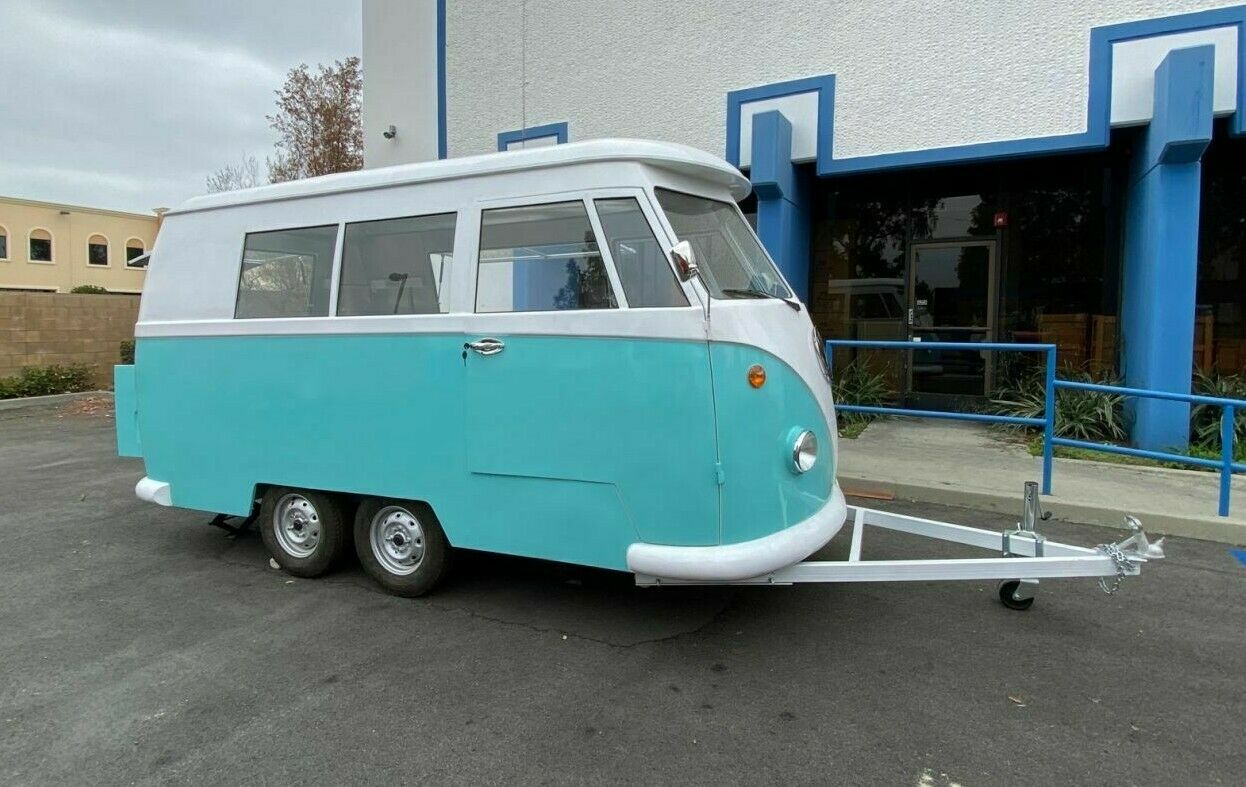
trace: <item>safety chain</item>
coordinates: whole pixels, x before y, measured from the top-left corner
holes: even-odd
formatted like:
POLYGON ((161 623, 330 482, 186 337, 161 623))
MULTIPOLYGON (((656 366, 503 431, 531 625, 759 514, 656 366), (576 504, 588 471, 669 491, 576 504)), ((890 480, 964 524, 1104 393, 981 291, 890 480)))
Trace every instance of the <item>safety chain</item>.
POLYGON ((1104 592, 1109 595, 1114 594, 1119 588, 1123 580, 1128 574, 1131 564, 1128 558, 1120 547, 1114 544, 1099 544, 1096 549, 1112 559, 1116 569, 1114 580, 1110 586, 1103 576, 1098 578, 1099 585, 1104 592))

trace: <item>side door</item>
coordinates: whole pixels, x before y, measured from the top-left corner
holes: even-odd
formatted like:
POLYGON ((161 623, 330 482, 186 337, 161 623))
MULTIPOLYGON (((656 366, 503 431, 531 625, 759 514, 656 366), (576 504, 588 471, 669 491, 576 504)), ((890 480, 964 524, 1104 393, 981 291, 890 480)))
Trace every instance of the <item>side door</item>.
POLYGON ((463 360, 466 371, 466 443, 473 513, 471 547, 618 569, 626 568, 626 549, 633 542, 698 545, 718 543, 719 505, 713 396, 703 312, 693 290, 676 279, 650 206, 639 188, 547 196, 480 205, 474 216, 477 231, 474 312, 466 317, 463 360))

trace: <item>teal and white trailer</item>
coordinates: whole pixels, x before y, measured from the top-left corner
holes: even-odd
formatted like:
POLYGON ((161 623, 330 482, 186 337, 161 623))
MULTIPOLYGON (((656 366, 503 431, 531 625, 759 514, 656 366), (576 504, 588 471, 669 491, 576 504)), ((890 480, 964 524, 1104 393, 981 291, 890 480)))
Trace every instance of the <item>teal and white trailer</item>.
POLYGON ((835 479, 837 438, 827 367, 815 327, 736 206, 751 185, 735 168, 699 150, 645 141, 603 140, 335 175, 196 198, 166 215, 149 266, 136 332, 135 364, 115 370, 119 453, 144 459, 146 474, 135 490, 145 501, 253 519, 276 563, 300 577, 321 574, 352 544, 366 570, 391 592, 417 596, 438 582, 453 546, 633 572, 641 582, 731 582, 783 575, 837 535, 849 511, 835 479))

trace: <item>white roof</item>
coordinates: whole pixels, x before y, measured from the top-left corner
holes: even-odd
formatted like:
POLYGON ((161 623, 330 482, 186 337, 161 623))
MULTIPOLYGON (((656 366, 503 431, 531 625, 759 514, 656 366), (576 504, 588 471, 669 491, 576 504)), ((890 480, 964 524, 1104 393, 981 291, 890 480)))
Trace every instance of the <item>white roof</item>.
POLYGON ((680 173, 727 187, 737 201, 750 194, 751 184, 740 172, 722 159, 697 149, 679 144, 633 139, 598 139, 574 143, 341 173, 235 191, 217 193, 192 198, 170 213, 181 213, 311 196, 381 188, 473 176, 596 162, 636 162, 680 173))

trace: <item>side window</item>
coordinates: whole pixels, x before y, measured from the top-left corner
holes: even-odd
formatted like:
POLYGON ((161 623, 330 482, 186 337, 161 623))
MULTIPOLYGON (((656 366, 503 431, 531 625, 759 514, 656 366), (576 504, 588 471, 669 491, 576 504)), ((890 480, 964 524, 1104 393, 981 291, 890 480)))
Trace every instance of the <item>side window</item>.
POLYGON ((107 238, 98 234, 94 234, 88 240, 88 247, 87 264, 95 266, 105 266, 109 265, 109 250, 107 238))
POLYGON ((263 318, 327 316, 329 312, 329 291, 338 228, 335 224, 315 227, 247 234, 245 241, 235 314, 235 318, 263 318))
POLYGON ((128 266, 136 259, 145 253, 145 249, 143 241, 137 238, 130 238, 126 244, 126 262, 128 266))
POLYGON ((450 214, 390 219, 347 224, 343 244, 343 258, 337 312, 339 316, 398 314, 434 314, 448 311, 449 288, 456 215, 450 214))
POLYGON ((34 262, 53 262, 53 255, 52 236, 48 230, 38 228, 31 231, 28 238, 28 260, 34 262))
POLYGON ((688 301, 678 283, 668 262, 666 253, 657 240, 636 199, 629 198, 597 199, 594 204, 629 307, 666 307, 689 306, 688 301))
POLYGON ((484 210, 482 216, 476 301, 476 311, 480 313, 501 312, 602 309, 616 308, 617 304, 601 254, 583 203, 575 201, 542 205, 484 210))

